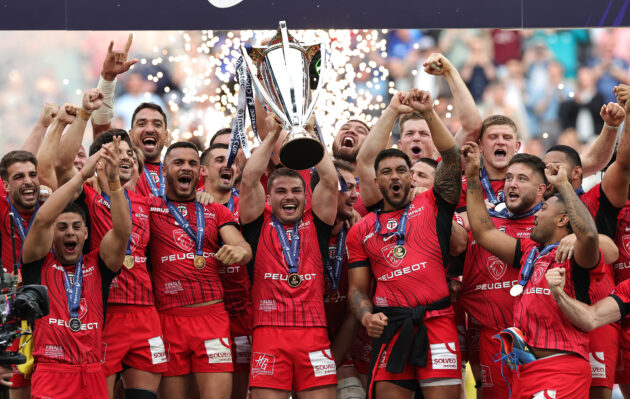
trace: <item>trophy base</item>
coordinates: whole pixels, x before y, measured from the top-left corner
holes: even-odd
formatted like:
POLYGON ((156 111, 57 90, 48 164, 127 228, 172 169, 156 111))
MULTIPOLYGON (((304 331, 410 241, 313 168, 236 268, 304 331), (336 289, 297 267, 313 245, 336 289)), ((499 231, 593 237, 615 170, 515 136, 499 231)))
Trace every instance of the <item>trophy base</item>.
POLYGON ((312 167, 318 164, 324 156, 324 149, 321 143, 316 139, 308 135, 303 135, 300 137, 294 137, 289 141, 285 142, 280 151, 279 156, 280 160, 285 167, 295 170, 304 170, 312 167))

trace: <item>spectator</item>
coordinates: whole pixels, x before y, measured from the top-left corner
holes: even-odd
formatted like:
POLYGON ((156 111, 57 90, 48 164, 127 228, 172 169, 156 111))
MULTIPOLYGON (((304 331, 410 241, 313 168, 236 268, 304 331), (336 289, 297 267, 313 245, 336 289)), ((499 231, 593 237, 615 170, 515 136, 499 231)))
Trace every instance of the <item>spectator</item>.
POLYGON ((578 137, 582 142, 586 142, 601 131, 603 126, 603 122, 600 116, 600 110, 605 101, 602 94, 598 92, 595 77, 593 70, 587 67, 582 67, 578 70, 577 89, 574 96, 561 104, 560 111, 560 116, 563 130, 573 126, 577 131, 578 137))
POLYGON ((616 102, 615 94, 613 92, 613 87, 621 83, 627 84, 629 81, 628 63, 623 59, 614 55, 615 45, 613 35, 605 32, 600 37, 596 44, 594 51, 595 56, 587 63, 593 70, 594 76, 597 81, 597 85, 598 91, 604 96, 604 102, 616 102))
POLYGON ((496 72, 489 49, 488 41, 481 37, 473 37, 469 40, 470 54, 465 64, 460 71, 462 78, 466 83, 472 95, 476 102, 480 101, 486 87, 491 81, 495 79, 496 72))

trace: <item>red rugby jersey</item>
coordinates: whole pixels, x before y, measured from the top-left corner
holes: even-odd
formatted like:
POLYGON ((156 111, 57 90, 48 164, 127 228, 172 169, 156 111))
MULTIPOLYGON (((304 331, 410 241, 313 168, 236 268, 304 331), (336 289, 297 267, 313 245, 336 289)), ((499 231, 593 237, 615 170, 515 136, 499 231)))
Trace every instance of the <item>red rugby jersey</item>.
MULTIPOLYGON (((348 281, 348 271, 347 266, 348 256, 345 247, 340 250, 344 251, 341 273, 337 290, 332 290, 332 282, 327 273, 324 274, 325 279, 324 304, 328 330, 331 341, 338 331, 346 317, 347 307, 348 281)), ((328 244, 328 249, 327 256, 324 262, 328 262, 331 268, 334 268, 334 260, 338 250, 338 235, 331 235, 328 244)))
POLYGON ((630 278, 630 201, 629 199, 619 214, 618 219, 617 229, 615 237, 615 241, 619 250, 619 258, 614 264, 615 281, 617 285, 630 278))
MULTIPOLYGON (((458 203, 456 207, 456 211, 460 213, 466 211, 466 200, 467 180, 465 175, 462 175, 462 194, 458 203)), ((505 179, 495 180, 490 179, 490 184, 494 191, 497 196, 504 190, 505 179)), ((484 199, 488 199, 486 195, 485 190, 481 190, 483 191, 484 199)))
MULTIPOLYGON (((176 222, 163 199, 159 197, 150 197, 150 228, 149 257, 152 268, 156 305, 159 311, 171 308, 217 300, 223 298, 223 291, 219 275, 219 262, 214 258, 214 254, 219 250, 219 228, 230 224, 235 225, 234 217, 227 208, 220 204, 212 203, 204 206, 205 230, 203 245, 203 255, 206 260, 206 266, 200 270, 195 267, 193 263, 195 255, 195 243, 188 235, 176 222)), ((183 202, 173 202, 190 224, 196 232, 196 211, 195 200, 183 202)))
MULTIPOLYGON (((323 297, 324 293, 323 260, 327 256, 329 236, 332 226, 327 225, 314 215, 312 209, 306 210, 298 228, 300 246, 298 272, 302 279, 301 284, 295 288, 290 287, 287 282, 289 271, 277 234, 272 222, 270 209, 266 208, 262 215, 252 222, 242 226, 243 234, 251 246, 254 256, 248 267, 253 273, 252 302, 254 310, 254 327, 263 326, 326 327, 323 297)), ((288 238, 294 225, 284 225, 288 238)))
POLYGON ((105 234, 112 229, 112 222, 111 218, 110 207, 106 200, 93 188, 87 184, 83 184, 83 191, 75 201, 78 205, 84 209, 87 218, 86 223, 88 230, 88 239, 84 247, 84 254, 99 249, 100 243, 105 234))
MULTIPOLYGON (((137 193, 144 196, 149 197, 153 196, 149 183, 147 181, 144 171, 139 175, 139 179, 136 185, 135 189, 137 193)), ((160 163, 155 163, 145 162, 145 167, 152 179, 155 184, 155 186, 158 190, 160 187, 160 163)))
MULTIPOLYGON (((417 195, 411 203, 409 207, 405 238, 406 256, 402 259, 395 258, 392 253, 396 243, 396 237, 387 238, 375 233, 376 213, 371 213, 355 224, 348 234, 347 247, 349 254, 349 268, 370 266, 376 282, 376 288, 373 300, 374 305, 382 307, 414 307, 420 305, 427 305, 448 296, 445 268, 447 264, 454 206, 447 203, 432 189, 417 195)), ((379 218, 382 231, 395 232, 404 209, 380 213, 379 218)), ((453 313, 451 306, 445 309, 427 312, 427 317, 453 313)))
MULTIPOLYGON (((230 317, 236 317, 245 315, 251 313, 251 303, 250 290, 251 286, 248 275, 246 265, 234 265, 228 266, 221 263, 219 266, 219 274, 221 278, 224 294, 224 299, 225 307, 230 317)), ((233 212, 235 223, 239 221, 239 198, 233 195, 234 205, 233 212)), ((227 204, 223 205, 227 208, 227 204)))
MULTIPOLYGON (((555 260, 556 248, 536 261, 531 277, 516 303, 514 314, 515 325, 523 331, 524 339, 527 344, 536 348, 560 350, 574 352, 588 360, 588 334, 581 331, 572 325, 555 302, 552 296, 545 277, 546 271, 553 268, 564 267, 566 271, 566 279, 565 292, 570 296, 583 301, 588 300, 588 289, 591 280, 598 281, 603 275, 604 271, 603 254, 596 268, 585 270, 576 265, 573 259, 560 263, 555 260)), ((530 239, 518 239, 515 255, 515 263, 523 267, 531 249, 541 245, 530 239)))
MULTIPOLYGON (((516 298, 510 295, 510 288, 519 282, 519 268, 508 265, 482 247, 475 241, 470 231, 463 273, 462 288, 458 301, 462 303, 467 312, 480 322, 483 326, 500 330, 513 326, 513 314, 516 298)), ((512 237, 517 238, 529 238, 533 227, 534 215, 518 220, 498 218, 493 217, 492 219, 496 227, 512 237)))
POLYGON ((627 326, 627 319, 625 319, 630 312, 630 280, 625 280, 616 286, 613 292, 610 296, 617 301, 620 307, 621 318, 624 326, 627 326))
POLYGON ((121 272, 112 282, 110 286, 109 299, 109 304, 154 305, 154 297, 151 279, 147 267, 147 255, 146 250, 149 243, 150 233, 149 215, 150 205, 148 198, 127 190, 132 207, 132 240, 130 248, 134 261, 134 266, 130 269, 124 266, 121 268, 121 272))
MULTIPOLYGON (((0 195, 0 219, 2 222, 0 228, 1 248, 0 247, 2 264, 8 273, 12 273, 14 260, 13 257, 13 248, 11 232, 11 220, 9 215, 11 210, 6 196, 2 197, 0 195)), ((20 257, 20 251, 23 243, 16 226, 14 226, 15 230, 15 235, 16 257, 20 257)), ((20 212, 23 222, 25 232, 28 225, 32 217, 33 212, 24 213, 20 212)))
POLYGON ((70 315, 64 283, 64 267, 72 280, 74 277, 75 265, 62 266, 50 251, 45 257, 37 261, 24 265, 24 284, 42 284, 48 287, 50 310, 49 315, 35 321, 33 343, 34 341, 33 355, 37 362, 60 363, 75 365, 95 363, 103 361, 102 329, 105 318, 105 305, 107 301, 109 284, 115 275, 104 263, 96 250, 91 252, 83 257, 83 274, 81 296, 78 316, 82 324, 82 330, 73 333, 68 326, 70 315))

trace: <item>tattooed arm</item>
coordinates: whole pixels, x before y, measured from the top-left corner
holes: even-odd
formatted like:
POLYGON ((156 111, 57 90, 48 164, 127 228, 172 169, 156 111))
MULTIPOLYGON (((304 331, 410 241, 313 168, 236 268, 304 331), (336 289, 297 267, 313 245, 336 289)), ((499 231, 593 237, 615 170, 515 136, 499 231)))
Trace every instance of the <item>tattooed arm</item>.
POLYGON ((466 204, 470 226, 474 239, 484 248, 499 258, 507 264, 519 267, 519 265, 513 265, 517 243, 516 239, 502 232, 496 228, 491 218, 485 205, 479 176, 480 162, 480 153, 478 145, 473 142, 469 142, 461 149, 464 155, 466 175, 468 183, 466 194, 466 204))
POLYGON ((549 164, 545 170, 545 174, 550 184, 554 185, 562 197, 568 218, 566 223, 576 236, 576 240, 573 257, 578 265, 589 270, 598 264, 600 257, 598 232, 593 218, 584 203, 579 199, 567 178, 567 170, 568 168, 566 164, 549 164))
POLYGON ((436 192, 449 204, 457 204, 461 196, 461 161, 459 149, 452 134, 448 130, 435 111, 433 107, 433 101, 429 93, 418 89, 414 89, 409 92, 409 102, 412 108, 420 112, 425 119, 431 132, 432 139, 434 144, 442 156, 442 161, 438 166, 435 173, 434 186, 436 192))
POLYGON ((366 329, 369 336, 373 338, 379 338, 383 332, 384 328, 387 324, 387 317, 382 313, 373 314, 373 306, 367 294, 370 286, 370 270, 368 266, 352 267, 348 271, 349 277, 349 296, 350 306, 353 313, 366 329))

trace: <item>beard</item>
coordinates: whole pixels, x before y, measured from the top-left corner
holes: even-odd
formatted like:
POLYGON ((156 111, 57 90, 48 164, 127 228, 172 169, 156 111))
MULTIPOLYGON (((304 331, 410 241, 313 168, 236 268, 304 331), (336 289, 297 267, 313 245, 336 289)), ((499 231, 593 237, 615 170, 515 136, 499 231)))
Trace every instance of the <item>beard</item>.
POLYGON ((528 194, 522 194, 517 204, 513 206, 507 206, 508 210, 512 213, 516 215, 521 214, 528 210, 530 208, 535 205, 536 193, 530 195, 528 194))
POLYGON ((358 148, 352 147, 354 148, 342 147, 335 142, 333 142, 332 149, 333 156, 335 159, 339 159, 355 164, 358 152, 358 148))
POLYGON ((388 203, 394 208, 399 208, 407 202, 408 202, 409 193, 410 189, 410 185, 404 186, 403 187, 401 183, 402 190, 402 194, 399 199, 390 195, 388 186, 383 187, 379 185, 379 190, 382 195, 384 200, 388 203))

